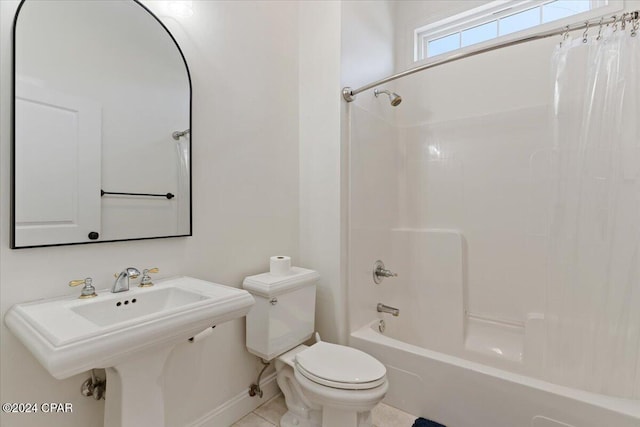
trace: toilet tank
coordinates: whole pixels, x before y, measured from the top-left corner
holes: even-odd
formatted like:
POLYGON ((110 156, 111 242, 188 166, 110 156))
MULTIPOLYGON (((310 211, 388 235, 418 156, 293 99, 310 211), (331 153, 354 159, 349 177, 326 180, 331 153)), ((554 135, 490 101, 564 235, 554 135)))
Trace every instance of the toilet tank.
POLYGON ((277 276, 267 273, 246 277, 242 287, 255 297, 255 303, 246 317, 246 344, 249 351, 265 360, 269 361, 309 339, 314 332, 315 300, 316 284, 320 276, 316 271, 292 266, 287 275, 277 276))

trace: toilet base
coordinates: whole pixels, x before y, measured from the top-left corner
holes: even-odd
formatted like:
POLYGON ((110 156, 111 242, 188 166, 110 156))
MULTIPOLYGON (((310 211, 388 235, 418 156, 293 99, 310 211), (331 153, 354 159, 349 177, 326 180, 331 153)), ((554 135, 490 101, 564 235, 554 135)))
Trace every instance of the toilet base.
POLYGON ((281 427, 372 427, 371 409, 382 400, 388 388, 388 383, 384 382, 381 386, 372 389, 354 390, 335 389, 314 383, 299 374, 294 367, 294 355, 307 347, 300 346, 281 356, 277 359, 275 364, 278 384, 284 395, 288 411, 281 419, 280 423, 281 427))
POLYGON ((320 420, 316 418, 302 418, 290 411, 284 414, 279 423, 280 427, 322 427, 320 420))
POLYGON ((373 427, 372 420, 371 411, 356 413, 349 411, 337 411, 330 408, 323 408, 322 417, 314 416, 307 418, 303 418, 290 411, 284 414, 279 423, 280 427, 329 427, 342 426, 373 427))

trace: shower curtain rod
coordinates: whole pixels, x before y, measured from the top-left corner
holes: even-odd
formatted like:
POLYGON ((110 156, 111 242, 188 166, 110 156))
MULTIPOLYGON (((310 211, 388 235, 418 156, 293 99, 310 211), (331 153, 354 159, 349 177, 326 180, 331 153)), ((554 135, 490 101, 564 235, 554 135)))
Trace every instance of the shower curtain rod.
POLYGON ((613 16, 608 19, 602 19, 596 22, 587 21, 580 27, 571 28, 569 25, 551 30, 531 36, 525 36, 509 41, 501 43, 470 52, 455 53, 443 58, 387 77, 356 89, 352 89, 348 87, 343 88, 342 93, 343 98, 348 102, 354 101, 357 94, 375 87, 415 73, 466 58, 471 57, 496 50, 529 42, 563 34, 581 29, 585 29, 585 34, 591 26, 595 25, 600 27, 606 25, 612 24, 617 21, 630 23, 639 21, 639 11, 629 12, 619 16, 613 16))

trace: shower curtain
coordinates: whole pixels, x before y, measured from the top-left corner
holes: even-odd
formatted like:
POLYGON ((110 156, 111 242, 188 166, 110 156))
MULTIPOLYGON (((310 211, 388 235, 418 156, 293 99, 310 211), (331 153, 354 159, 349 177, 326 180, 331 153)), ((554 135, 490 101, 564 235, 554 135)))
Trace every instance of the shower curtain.
POLYGON ((190 140, 191 134, 189 133, 183 136, 176 142, 176 146, 178 163, 178 211, 177 220, 178 228, 177 233, 182 235, 189 234, 190 230, 190 209, 191 205, 190 200, 190 140))
POLYGON ((594 34, 584 41, 581 34, 576 40, 565 40, 554 54, 554 113, 555 141, 550 235, 549 280, 547 285, 545 373, 550 381, 612 396, 640 399, 640 92, 640 35, 631 36, 633 23, 628 23, 624 31, 619 24, 603 30, 598 41, 594 34))

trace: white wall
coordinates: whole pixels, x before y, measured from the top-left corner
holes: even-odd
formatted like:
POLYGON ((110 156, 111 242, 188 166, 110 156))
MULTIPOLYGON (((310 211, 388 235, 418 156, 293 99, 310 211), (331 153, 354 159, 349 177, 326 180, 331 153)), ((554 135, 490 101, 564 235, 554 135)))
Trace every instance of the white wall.
POLYGON ((371 82, 387 76, 393 73, 393 62, 395 54, 394 33, 394 1, 377 1, 373 0, 363 1, 352 0, 342 2, 342 12, 341 31, 342 35, 341 74, 343 86, 357 88, 371 82))
POLYGON ((340 82, 340 33, 341 11, 340 1, 322 2, 301 2, 299 6, 299 83, 300 117, 299 121, 300 143, 300 257, 302 266, 317 269, 321 275, 317 288, 316 328, 325 341, 345 343, 346 321, 346 304, 343 285, 342 264, 343 248, 341 244, 341 183, 343 179, 341 159, 339 86, 340 82))
POLYGON ((348 141, 349 123, 346 104, 340 94, 343 86, 357 86, 391 73, 393 66, 393 30, 391 18, 391 4, 386 1, 326 1, 322 2, 300 2, 300 252, 302 265, 316 269, 322 274, 318 287, 316 314, 316 328, 327 341, 347 343, 348 235, 348 191, 349 145, 348 141))
MULTIPOLYGON (((9 250, 10 107, 11 103, 11 23, 18 1, 0 1, 0 158, 1 162, 0 249, 0 311, 2 315, 14 303, 79 292, 67 287, 68 280, 92 276, 100 289, 110 286, 114 272, 130 265, 142 267, 158 266, 162 277, 183 274, 238 287, 245 275, 266 271, 269 256, 278 253, 288 254, 298 261, 298 69, 298 4, 290 2, 193 2, 194 16, 182 19, 163 18, 184 50, 193 77, 193 204, 194 236, 190 238, 16 250, 9 250)), ((200 344, 180 344, 170 357, 166 370, 167 402, 167 426, 180 427, 200 417, 245 390, 255 379, 259 366, 244 348, 244 320, 218 326, 210 339, 200 344)), ((102 426, 103 403, 80 396, 79 389, 87 374, 60 381, 53 379, 7 329, 1 325, 1 401, 6 402, 71 402, 75 411, 69 415, 0 415, 0 425, 11 427, 42 425, 66 427, 102 426)))

